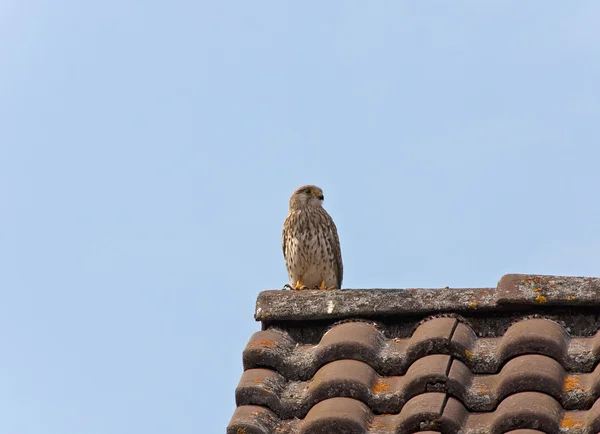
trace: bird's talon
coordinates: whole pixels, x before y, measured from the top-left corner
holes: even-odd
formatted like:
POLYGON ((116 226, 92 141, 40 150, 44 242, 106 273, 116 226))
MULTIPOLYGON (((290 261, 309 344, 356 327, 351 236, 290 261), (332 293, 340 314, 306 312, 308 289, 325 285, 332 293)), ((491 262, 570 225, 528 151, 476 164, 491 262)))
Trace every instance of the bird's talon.
POLYGON ((288 288, 291 290, 303 290, 308 288, 300 281, 297 281, 295 285, 292 285, 288 284, 284 285, 284 288, 288 288))

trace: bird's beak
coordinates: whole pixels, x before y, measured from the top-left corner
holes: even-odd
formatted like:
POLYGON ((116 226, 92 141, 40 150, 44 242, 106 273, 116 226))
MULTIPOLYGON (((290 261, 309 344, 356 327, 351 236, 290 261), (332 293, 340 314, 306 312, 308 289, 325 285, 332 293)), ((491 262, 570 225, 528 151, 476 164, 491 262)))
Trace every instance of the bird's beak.
POLYGON ((325 195, 321 194, 317 196, 319 200, 323 201, 324 200, 324 196, 325 195))

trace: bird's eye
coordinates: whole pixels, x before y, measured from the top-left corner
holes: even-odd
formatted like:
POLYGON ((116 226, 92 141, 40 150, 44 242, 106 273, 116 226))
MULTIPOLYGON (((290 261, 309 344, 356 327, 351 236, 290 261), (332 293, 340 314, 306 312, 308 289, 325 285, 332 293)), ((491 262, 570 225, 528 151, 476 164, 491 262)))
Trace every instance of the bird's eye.
POLYGON ((308 189, 305 189, 305 193, 307 194, 311 194, 312 192, 310 188, 306 188, 308 189))

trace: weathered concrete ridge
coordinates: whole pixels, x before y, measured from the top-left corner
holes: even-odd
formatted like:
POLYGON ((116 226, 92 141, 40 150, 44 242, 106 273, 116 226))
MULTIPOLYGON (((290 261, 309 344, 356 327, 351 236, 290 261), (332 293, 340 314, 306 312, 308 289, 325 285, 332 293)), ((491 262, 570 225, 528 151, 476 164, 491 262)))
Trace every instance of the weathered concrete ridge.
POLYGON ((255 316, 256 321, 341 319, 355 317, 379 317, 451 312, 458 313, 490 310, 499 311, 511 311, 518 307, 545 306, 600 306, 600 278, 509 274, 501 278, 496 288, 452 288, 430 289, 351 289, 324 291, 314 290, 292 291, 273 290, 261 292, 257 300, 255 316))

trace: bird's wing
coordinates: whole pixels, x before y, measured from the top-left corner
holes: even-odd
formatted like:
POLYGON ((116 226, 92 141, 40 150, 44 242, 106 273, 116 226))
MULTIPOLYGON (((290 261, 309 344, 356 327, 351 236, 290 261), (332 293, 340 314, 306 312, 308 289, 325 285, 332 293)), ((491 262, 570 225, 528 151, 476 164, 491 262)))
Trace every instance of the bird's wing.
POLYGON ((343 265, 341 252, 341 248, 338 235, 336 226, 332 218, 327 214, 328 220, 328 224, 330 231, 330 242, 333 248, 334 262, 337 280, 337 286, 340 290, 343 278, 343 265))
POLYGON ((283 255, 287 260, 286 253, 286 236, 287 222, 287 218, 284 223, 284 225, 282 233, 282 245, 283 255))
POLYGON ((293 217, 291 213, 289 213, 286 218, 284 222, 282 234, 282 249, 284 257, 287 262, 287 253, 286 248, 288 243, 286 238, 289 236, 290 228, 292 224, 292 219, 293 217))
POLYGON ((341 249, 337 232, 337 230, 334 225, 333 230, 336 243, 334 247, 334 257, 336 268, 337 280, 338 288, 341 289, 342 282, 343 278, 343 265, 341 253, 341 249))

